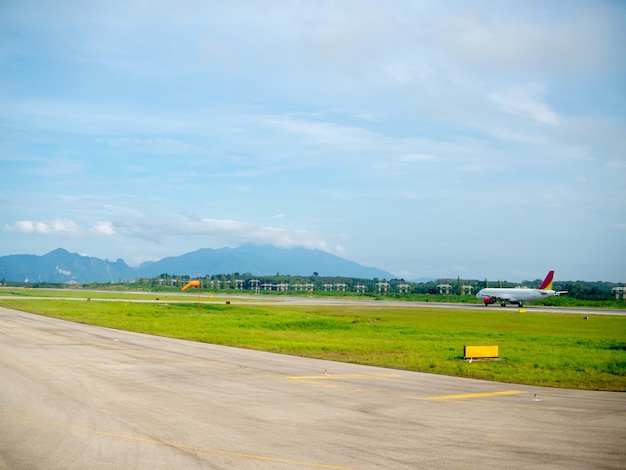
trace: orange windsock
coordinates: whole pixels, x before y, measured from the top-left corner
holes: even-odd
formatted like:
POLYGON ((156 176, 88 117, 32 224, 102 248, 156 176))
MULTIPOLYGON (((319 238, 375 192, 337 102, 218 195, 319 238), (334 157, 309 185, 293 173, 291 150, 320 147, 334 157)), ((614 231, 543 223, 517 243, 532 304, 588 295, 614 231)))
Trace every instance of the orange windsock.
POLYGON ((192 287, 200 288, 200 281, 198 280, 194 280, 189 282, 184 286, 183 286, 181 290, 184 291, 189 288, 192 287))

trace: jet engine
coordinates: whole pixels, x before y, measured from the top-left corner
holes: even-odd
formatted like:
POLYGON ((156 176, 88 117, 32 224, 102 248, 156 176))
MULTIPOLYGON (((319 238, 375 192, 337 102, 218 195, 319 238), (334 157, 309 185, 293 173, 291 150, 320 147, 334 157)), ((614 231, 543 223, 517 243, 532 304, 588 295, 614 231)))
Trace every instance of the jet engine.
POLYGON ((494 304, 497 300, 496 298, 487 297, 483 298, 484 305, 494 304))

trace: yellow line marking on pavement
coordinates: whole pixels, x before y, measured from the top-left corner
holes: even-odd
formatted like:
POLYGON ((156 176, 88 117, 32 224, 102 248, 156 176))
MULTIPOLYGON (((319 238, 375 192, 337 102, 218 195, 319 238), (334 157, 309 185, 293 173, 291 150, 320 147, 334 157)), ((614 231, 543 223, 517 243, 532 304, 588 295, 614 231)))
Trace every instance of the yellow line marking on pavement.
POLYGON ((316 380, 323 379, 366 379, 397 378, 401 376, 397 374, 384 374, 382 375, 355 375, 333 376, 295 376, 285 377, 289 380, 299 381, 299 382, 317 386, 342 390, 353 393, 357 393, 403 399, 426 401, 434 401, 455 400, 488 397, 509 395, 524 394, 528 392, 514 390, 486 392, 453 395, 428 397, 409 395, 391 393, 360 389, 344 386, 320 382, 316 380))
POLYGON ((379 375, 332 375, 310 376, 289 376, 285 378, 292 380, 317 380, 319 379, 323 380, 344 379, 376 379, 397 378, 401 376, 397 374, 383 374, 379 375))
POLYGON ((26 420, 78 431, 88 432, 93 434, 141 442, 160 445, 199 452, 225 455, 287 464, 335 470, 356 470, 348 467, 293 460, 284 458, 273 457, 232 451, 202 447, 186 444, 156 440, 156 439, 133 436, 104 431, 68 424, 64 424, 35 417, 0 409, 0 414, 6 415, 26 420))
POLYGON ((509 390, 507 391, 501 391, 487 392, 475 393, 452 395, 442 396, 428 397, 422 398, 425 400, 435 401, 452 400, 475 398, 508 395, 523 394, 528 392, 513 390, 509 390))

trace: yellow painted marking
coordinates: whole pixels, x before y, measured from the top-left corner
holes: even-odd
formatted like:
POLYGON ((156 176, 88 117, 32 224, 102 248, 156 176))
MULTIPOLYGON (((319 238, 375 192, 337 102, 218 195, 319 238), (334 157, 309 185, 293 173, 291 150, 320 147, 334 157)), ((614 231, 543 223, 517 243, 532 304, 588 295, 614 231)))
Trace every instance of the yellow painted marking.
POLYGON ((31 421, 73 430, 91 433, 93 434, 141 442, 171 447, 188 450, 246 458, 302 466, 338 470, 356 470, 348 467, 308 462, 246 453, 202 447, 179 443, 162 441, 143 437, 126 435, 105 431, 101 431, 80 426, 60 423, 22 414, 0 409, 0 414, 2 414, 31 421))
POLYGON ((479 393, 463 394, 455 395, 439 396, 423 398, 425 400, 437 401, 446 400, 466 399, 471 398, 489 397, 493 396, 510 395, 528 393, 523 391, 509 390, 507 391, 483 392, 479 393))
POLYGON ((400 376, 397 374, 384 374, 380 375, 332 375, 310 376, 290 376, 286 379, 293 380, 315 380, 319 379, 323 380, 342 379, 373 379, 396 378, 400 376))
POLYGON ((514 390, 476 393, 429 397, 422 397, 365 390, 316 382, 317 380, 342 379, 376 379, 397 378, 401 376, 397 374, 383 374, 379 375, 332 375, 310 376, 290 376, 286 379, 300 381, 304 383, 331 388, 339 389, 350 392, 404 399, 432 401, 454 400, 486 397, 506 395, 522 394, 527 392, 514 390))

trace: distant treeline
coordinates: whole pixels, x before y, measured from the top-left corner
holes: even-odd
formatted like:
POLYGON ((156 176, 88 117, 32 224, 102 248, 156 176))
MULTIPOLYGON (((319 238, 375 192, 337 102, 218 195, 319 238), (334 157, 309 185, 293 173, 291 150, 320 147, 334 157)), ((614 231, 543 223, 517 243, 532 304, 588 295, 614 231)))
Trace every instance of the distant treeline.
MULTIPOLYGON (((370 297, 386 296, 394 298, 403 298, 431 296, 446 297, 451 301, 472 301, 476 292, 484 287, 509 287, 524 286, 536 289, 542 283, 541 279, 516 283, 501 281, 454 279, 438 279, 427 282, 413 282, 402 279, 363 279, 347 277, 325 277, 314 273, 310 276, 295 276, 278 274, 271 276, 257 276, 247 273, 233 273, 229 274, 207 275, 200 278, 202 290, 225 291, 252 291, 256 293, 288 293, 292 295, 315 293, 317 295, 356 295, 370 297), (455 300, 451 296, 460 297, 455 300)), ((623 284, 604 282, 571 281, 561 282, 554 281, 553 290, 568 291, 567 298, 589 301, 604 301, 615 300, 617 294, 621 303, 624 293, 615 291, 623 288, 623 284)), ((111 288, 117 285, 157 291, 177 291, 190 280, 198 278, 184 275, 172 275, 164 273, 154 278, 139 278, 131 282, 82 284, 83 287, 104 288, 111 288)), ((43 284, 33 284, 32 287, 59 287, 59 285, 43 284)), ((4 280, 0 280, 1 284, 8 285, 4 280)))

